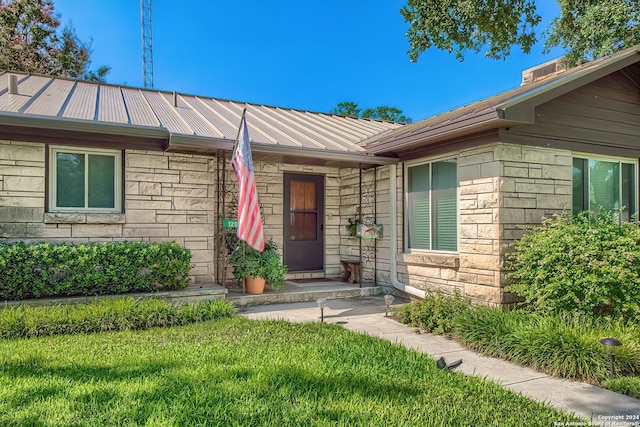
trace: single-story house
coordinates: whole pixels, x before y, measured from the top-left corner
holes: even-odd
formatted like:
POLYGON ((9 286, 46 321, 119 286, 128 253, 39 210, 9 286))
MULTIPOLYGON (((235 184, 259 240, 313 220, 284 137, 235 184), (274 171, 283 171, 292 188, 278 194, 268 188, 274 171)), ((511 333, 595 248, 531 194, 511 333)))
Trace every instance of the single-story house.
POLYGON ((114 240, 176 241, 193 251, 192 283, 226 282, 225 220, 234 218, 236 181, 229 163, 242 111, 246 107, 259 198, 266 235, 281 243, 290 278, 339 277, 343 258, 361 259, 363 281, 393 287, 420 298, 428 290, 457 291, 478 301, 494 304, 512 303, 511 295, 504 291, 503 258, 510 242, 522 236, 524 226, 537 224, 553 213, 602 208, 614 210, 623 221, 638 211, 638 162, 640 155, 640 48, 635 47, 566 71, 556 60, 523 73, 523 85, 512 90, 409 125, 345 117, 166 92, 8 72, 0 74, 0 241, 30 241, 77 242, 114 240), (347 227, 349 219, 382 226, 378 239, 352 237, 347 227))

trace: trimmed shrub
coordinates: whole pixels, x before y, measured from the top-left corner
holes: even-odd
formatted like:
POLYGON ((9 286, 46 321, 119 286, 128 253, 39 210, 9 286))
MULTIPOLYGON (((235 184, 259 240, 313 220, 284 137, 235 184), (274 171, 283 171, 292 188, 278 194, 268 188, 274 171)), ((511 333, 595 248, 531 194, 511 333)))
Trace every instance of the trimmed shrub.
POLYGON ((96 295, 119 294, 131 292, 154 292, 160 287, 171 289, 180 289, 186 287, 189 282, 189 276, 191 255, 190 251, 175 243, 146 244, 141 242, 93 243, 74 245, 41 243, 28 245, 22 242, 11 244, 0 244, 0 299, 9 300, 58 296, 96 295))
POLYGON ((514 250, 507 257, 506 267, 510 272, 511 284, 506 288, 523 298, 528 307, 537 313, 558 315, 566 313, 576 314, 592 321, 604 317, 627 320, 640 320, 640 229, 637 223, 617 224, 611 213, 591 214, 584 212, 574 218, 568 215, 562 215, 546 220, 542 226, 534 229, 512 245, 514 250))
POLYGON ((471 303, 469 299, 462 298, 458 292, 451 296, 446 296, 439 292, 425 294, 425 299, 404 305, 397 310, 395 314, 402 323, 421 328, 429 332, 437 334, 448 334, 453 330, 455 317, 471 309, 471 303))
POLYGON ((145 329, 153 327, 163 327, 183 325, 191 323, 231 317, 237 311, 233 303, 223 300, 213 300, 200 302, 193 304, 173 304, 163 300, 151 298, 137 299, 129 297, 108 299, 93 303, 30 307, 23 305, 0 309, 0 339, 10 339, 57 335, 145 329))

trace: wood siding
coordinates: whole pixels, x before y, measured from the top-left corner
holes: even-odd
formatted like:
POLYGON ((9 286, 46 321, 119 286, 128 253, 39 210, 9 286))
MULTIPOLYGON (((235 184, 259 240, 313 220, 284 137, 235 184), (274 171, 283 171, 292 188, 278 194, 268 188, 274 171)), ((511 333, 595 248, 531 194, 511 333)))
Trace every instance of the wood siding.
POLYGON ((536 123, 532 125, 525 125, 501 130, 500 138, 502 142, 534 145, 606 154, 629 155, 640 157, 640 93, 637 66, 634 65, 541 105, 536 108, 536 123))

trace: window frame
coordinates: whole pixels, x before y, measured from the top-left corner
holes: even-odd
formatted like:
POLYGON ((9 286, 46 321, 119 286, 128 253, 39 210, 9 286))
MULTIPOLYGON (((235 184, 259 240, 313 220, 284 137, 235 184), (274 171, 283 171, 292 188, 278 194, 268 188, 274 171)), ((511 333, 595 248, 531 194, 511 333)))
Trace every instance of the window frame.
POLYGON ((460 194, 459 189, 460 187, 458 154, 427 158, 423 158, 405 162, 404 165, 404 193, 404 253, 454 254, 458 254, 460 245, 460 213, 459 206, 460 194), (409 245, 410 227, 409 212, 409 168, 429 164, 430 181, 429 186, 429 222, 430 226, 429 235, 429 245, 432 249, 434 240, 432 224, 433 220, 432 215, 433 211, 432 207, 433 199, 432 195, 433 189, 433 163, 449 161, 447 160, 455 160, 456 170, 455 199, 456 197, 455 216, 456 236, 455 240, 456 250, 430 249, 411 248, 409 245))
POLYGON ((49 169, 48 204, 48 212, 67 213, 122 213, 123 175, 123 167, 122 163, 123 155, 122 150, 61 146, 50 146, 48 154, 49 156, 48 165, 49 169), (57 153, 65 153, 80 154, 84 155, 85 161, 85 207, 61 207, 57 206, 57 153), (106 156, 110 156, 114 158, 114 208, 95 208, 87 207, 88 201, 88 168, 86 168, 88 155, 92 154, 106 156))
MULTIPOLYGON (((574 160, 577 159, 585 160, 589 165, 589 161, 600 161, 612 163, 618 163, 619 165, 626 164, 633 166, 633 175, 634 181, 633 185, 635 205, 634 208, 634 215, 638 216, 640 203, 639 198, 639 169, 640 171, 639 159, 628 157, 602 155, 580 152, 572 152, 571 158, 572 176, 571 197, 572 215, 576 215, 580 212, 573 212, 574 192, 573 177, 574 160)), ((623 197, 622 192, 622 180, 620 179, 620 184, 619 195, 621 201, 623 197)), ((587 202, 587 211, 592 211, 590 198, 587 202)), ((588 183, 590 178, 588 173, 590 168, 587 168, 587 174, 586 179, 588 183)), ((620 166, 620 178, 622 178, 622 169, 620 166)), ((620 208, 615 211, 619 212, 620 208)))

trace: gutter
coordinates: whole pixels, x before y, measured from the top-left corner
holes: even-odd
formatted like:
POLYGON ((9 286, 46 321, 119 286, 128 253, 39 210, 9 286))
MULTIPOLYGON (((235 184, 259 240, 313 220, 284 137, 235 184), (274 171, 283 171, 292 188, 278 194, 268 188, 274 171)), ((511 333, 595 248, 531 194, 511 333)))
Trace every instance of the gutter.
POLYGON ((70 119, 61 119, 56 116, 50 116, 23 115, 16 113, 1 112, 0 115, 0 125, 51 130, 94 133, 119 136, 125 136, 146 138, 169 139, 169 131, 165 128, 159 128, 150 126, 134 125, 122 123, 98 123, 92 120, 70 119))
POLYGON ((390 233, 389 233, 391 241, 390 248, 391 255, 390 270, 390 276, 392 285, 398 290, 424 300, 426 291, 404 284, 397 279, 397 252, 398 254, 397 240, 397 164, 390 164, 390 204, 389 208, 390 216, 390 233))

